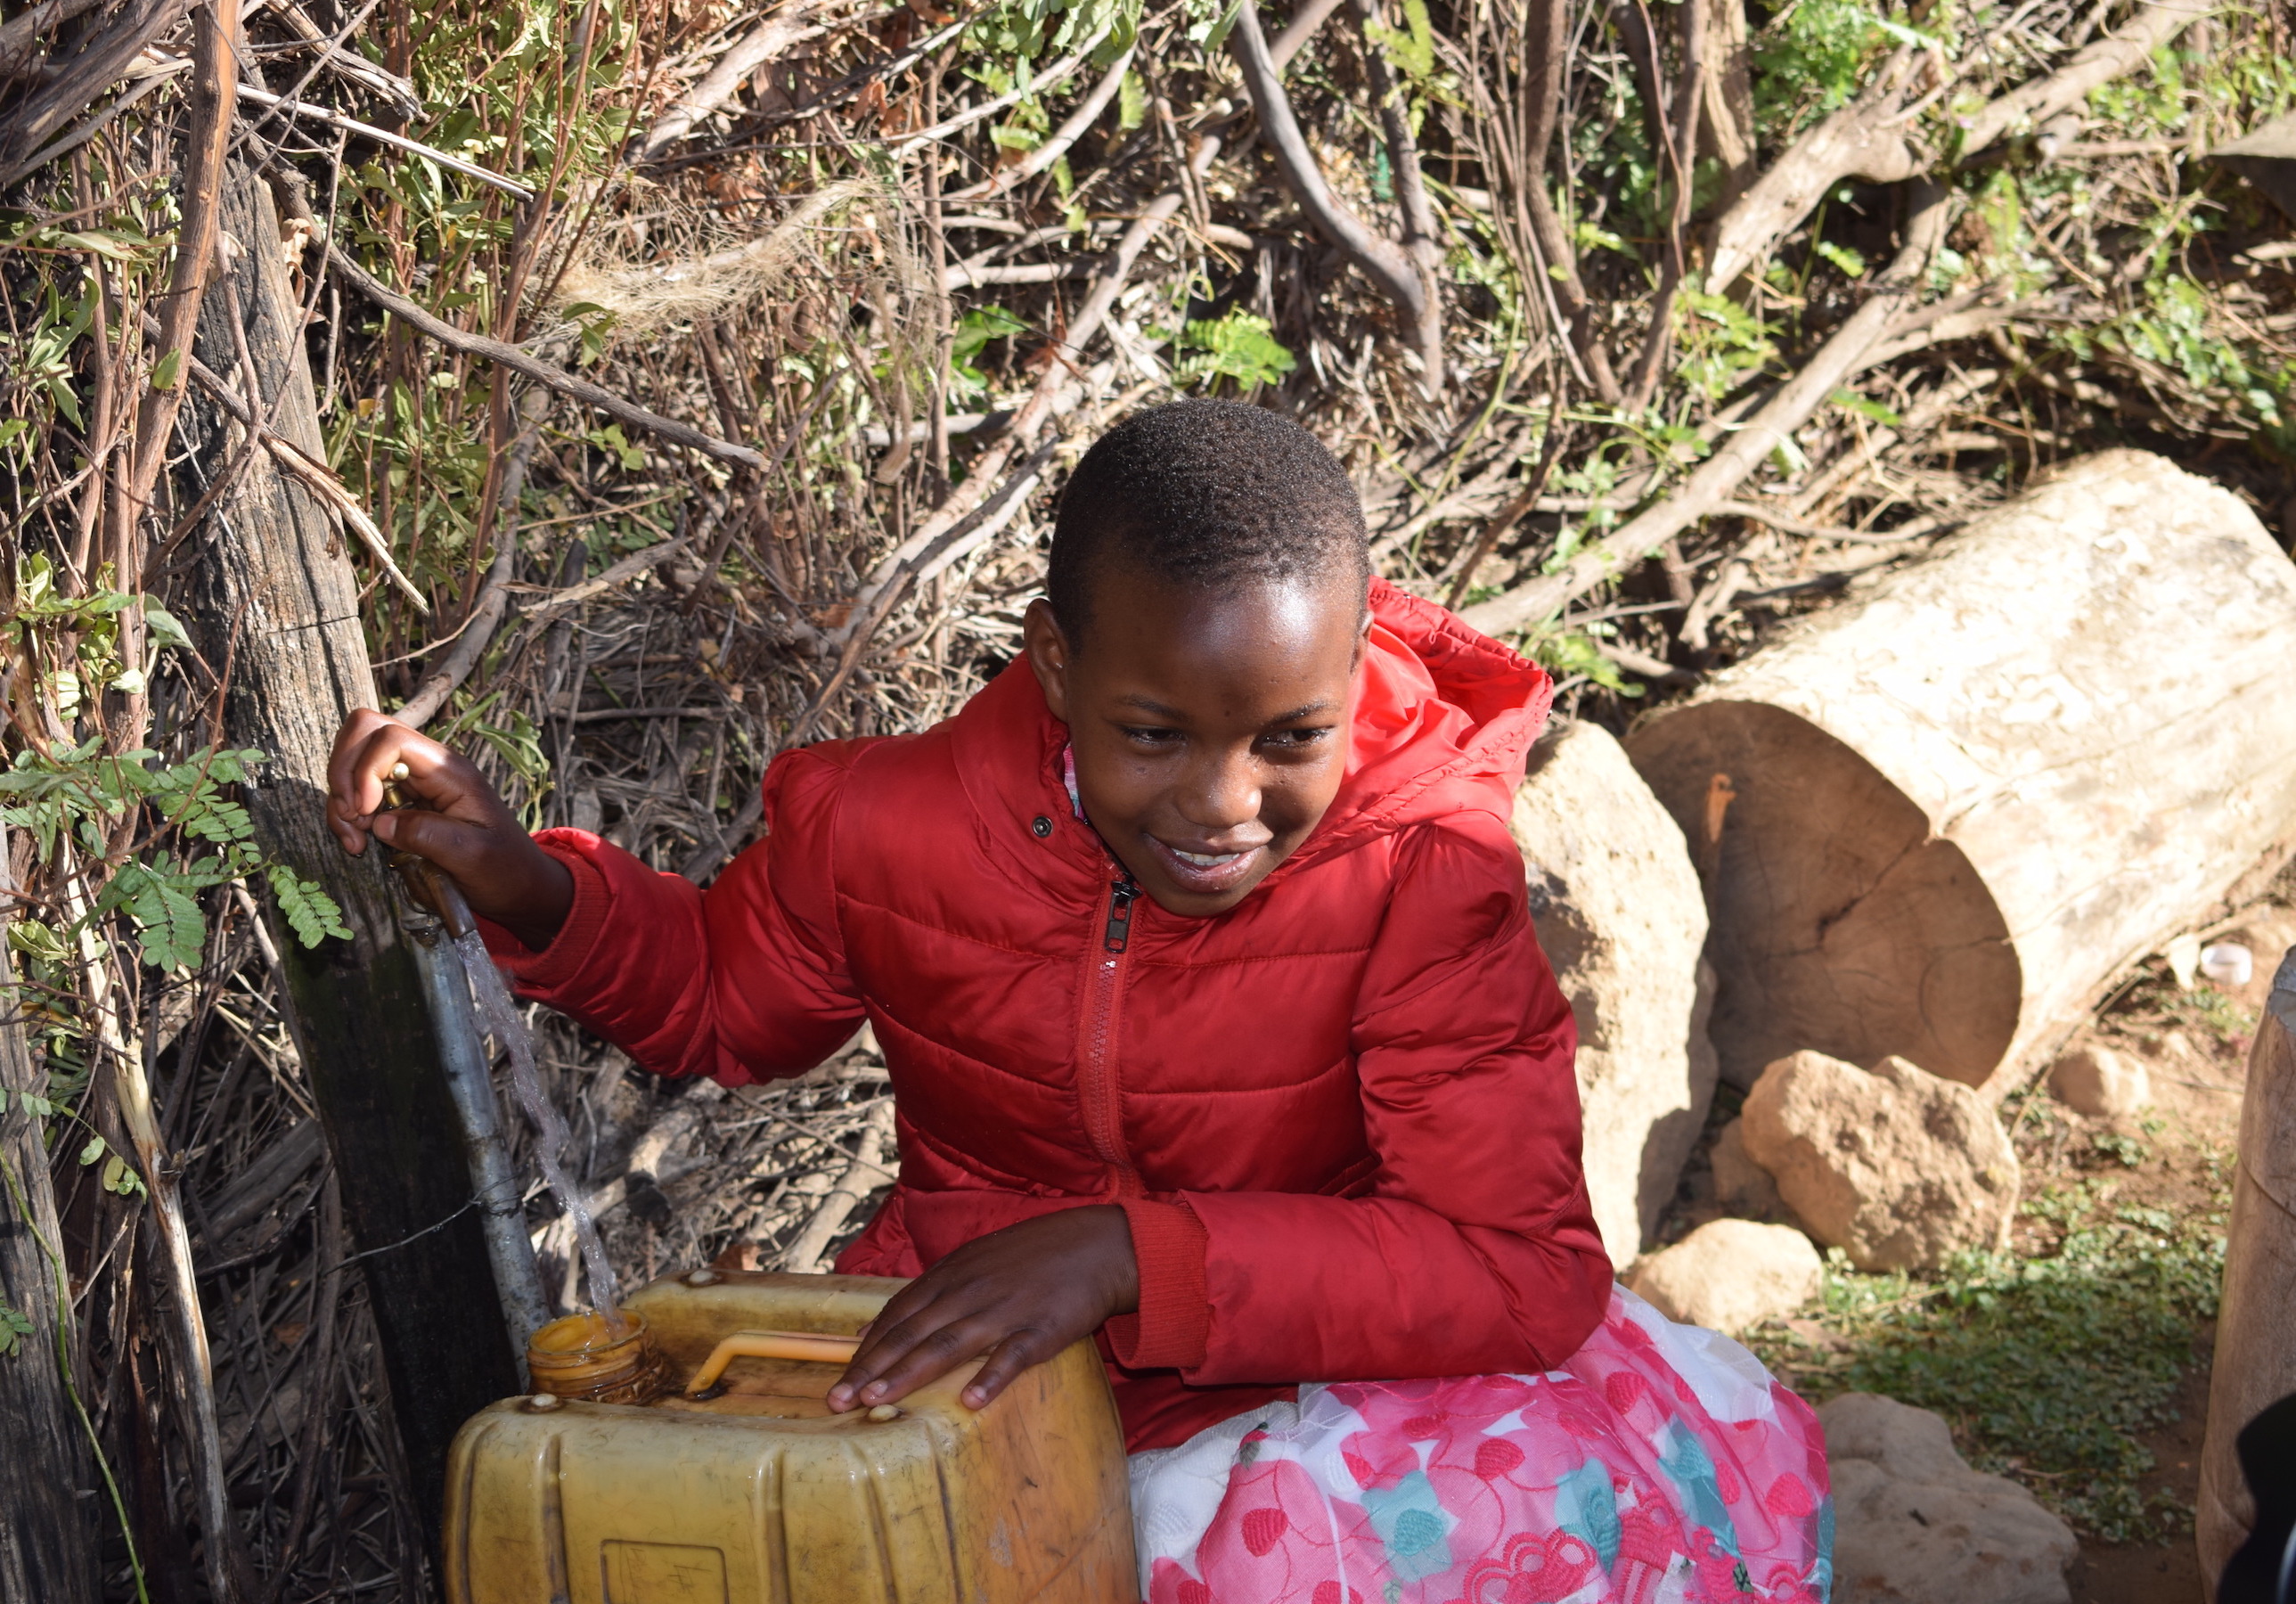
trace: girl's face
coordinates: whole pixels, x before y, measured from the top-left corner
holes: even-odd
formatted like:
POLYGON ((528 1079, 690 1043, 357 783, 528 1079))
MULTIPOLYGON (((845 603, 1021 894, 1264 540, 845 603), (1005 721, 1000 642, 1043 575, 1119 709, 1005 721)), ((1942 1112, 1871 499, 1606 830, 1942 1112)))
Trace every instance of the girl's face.
POLYGON ((1080 802, 1089 820, 1144 892, 1169 912, 1199 917, 1232 909, 1309 835, 1337 794, 1345 769, 1353 690, 1368 619, 1363 589, 1349 581, 1316 580, 1212 589, 1170 584, 1118 567, 1100 578, 1087 639, 1074 650, 1043 599, 1030 604, 1024 622, 1025 649, 1054 715, 1070 726, 1080 802))

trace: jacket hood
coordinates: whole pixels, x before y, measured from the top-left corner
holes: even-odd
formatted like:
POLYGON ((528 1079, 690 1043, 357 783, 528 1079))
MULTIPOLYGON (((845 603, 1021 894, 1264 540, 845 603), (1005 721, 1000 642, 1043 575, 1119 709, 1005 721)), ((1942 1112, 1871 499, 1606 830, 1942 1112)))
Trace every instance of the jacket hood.
MULTIPOLYGON (((1505 821, 1552 700, 1553 683, 1546 672, 1433 604, 1374 578, 1369 595, 1372 617, 1351 722, 1349 759, 1339 794, 1308 839, 1268 876, 1271 882, 1308 863, 1413 824, 1463 810, 1485 811, 1505 821)), ((965 789, 986 823, 1067 806, 1061 757, 1068 744, 1068 728, 1052 716, 1025 659, 1014 661, 951 720, 965 789)), ((1002 845, 1013 833, 991 824, 986 837, 1002 845)))
POLYGON ((1284 866, 1354 844, 1369 836, 1462 810, 1488 811, 1505 821, 1553 699, 1553 681, 1539 667, 1464 623, 1446 608, 1374 579, 1370 596, 1373 619, 1351 728, 1351 752, 1341 789, 1315 832, 1284 866))

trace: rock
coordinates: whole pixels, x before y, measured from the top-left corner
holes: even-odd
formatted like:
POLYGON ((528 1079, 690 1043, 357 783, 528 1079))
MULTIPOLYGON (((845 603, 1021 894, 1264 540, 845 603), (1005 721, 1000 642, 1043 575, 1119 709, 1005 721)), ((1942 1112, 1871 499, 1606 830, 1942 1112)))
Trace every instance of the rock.
POLYGON ((1787 1212, 1774 1178, 1746 1153, 1743 1138, 1743 1119, 1733 1119, 1718 1131, 1710 1155, 1716 1203, 1729 1213, 1749 1219, 1764 1219, 1787 1212))
POLYGON ((2085 1047, 2059 1058, 2050 1072, 2048 1085, 2054 1095, 2078 1113, 2096 1117, 2116 1117, 2135 1112, 2151 1102, 2149 1072, 2143 1060, 2103 1047, 2085 1047))
POLYGON ((1947 1424, 1937 1415, 1873 1394, 1847 1394, 1816 1411, 1825 1433, 1836 1522, 1833 1603, 2064 1604, 2070 1596, 2063 1573, 2078 1551, 2074 1533, 2016 1482, 1972 1471, 1954 1448, 1947 1424))
POLYGON ((1822 1261, 1807 1237, 1792 1227, 1726 1218, 1704 1224, 1678 1243, 1644 1259, 1626 1280, 1628 1287, 1670 1319, 1734 1335, 1767 1320, 1792 1313, 1817 1295, 1823 1287, 1822 1261))
POLYGON ((1708 925, 1703 894, 1679 829, 1631 767, 1616 739, 1592 723, 1560 723, 1537 743, 1513 808, 1512 829, 1523 853, 1538 937, 1574 1011, 1579 1039, 1576 1067, 1584 1113, 1584 1163, 1596 1221, 1614 1263, 1631 1263, 1671 1196, 1704 1121, 1716 1080, 1715 1058, 1704 1029, 1714 986, 1701 956, 1708 925))
POLYGON ((1784 1201, 1819 1242, 1842 1247, 1861 1270, 1883 1271, 1933 1268, 1957 1249, 2005 1247, 2021 1184, 2017 1159, 1989 1105, 1971 1087, 1933 1076, 1899 1057, 1885 1058, 1870 1073, 1819 1053, 1803 1050, 1769 1065, 1747 1098, 1742 1117, 1745 1152, 1774 1177, 1784 1201))

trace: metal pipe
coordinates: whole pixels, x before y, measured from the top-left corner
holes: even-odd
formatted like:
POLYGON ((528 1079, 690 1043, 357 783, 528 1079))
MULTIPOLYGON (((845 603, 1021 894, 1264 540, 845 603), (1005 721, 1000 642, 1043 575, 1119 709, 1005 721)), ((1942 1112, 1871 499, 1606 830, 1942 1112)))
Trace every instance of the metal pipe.
MULTIPOLYGON (((551 1319, 526 1222, 522 1194, 497 1117, 491 1068, 463 958, 453 941, 474 927, 474 917, 452 877, 415 854, 401 851, 388 859, 407 899, 400 921, 411 940, 440 1059, 457 1115, 496 1287, 522 1380, 528 1386, 525 1355, 532 1334, 551 1319)), ((384 788, 384 806, 395 810, 419 805, 404 786, 408 775, 403 763, 395 766, 384 788)))
POLYGON ((498 1297, 522 1377, 528 1340, 550 1318, 525 1216, 522 1194, 500 1125, 491 1073, 460 955, 453 950, 446 925, 427 909, 410 909, 401 922, 410 936, 448 1088, 455 1104, 498 1297))

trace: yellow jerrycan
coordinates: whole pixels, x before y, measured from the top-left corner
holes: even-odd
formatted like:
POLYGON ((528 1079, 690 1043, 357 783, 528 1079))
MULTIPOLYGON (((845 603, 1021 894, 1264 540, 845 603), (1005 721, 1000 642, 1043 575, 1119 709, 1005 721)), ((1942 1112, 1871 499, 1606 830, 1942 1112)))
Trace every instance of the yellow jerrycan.
POLYGON ((587 1314, 544 1327, 529 1351, 536 1394, 492 1404, 464 1425, 451 1450, 444 1563, 449 1604, 1136 1604, 1138 1592, 1122 1434, 1102 1363, 1089 1340, 1029 1370, 980 1412, 959 1400, 976 1361, 889 1406, 832 1416, 823 1402, 860 1329, 903 1284, 899 1279, 701 1270, 653 1282, 627 1300, 627 1333, 587 1314))

